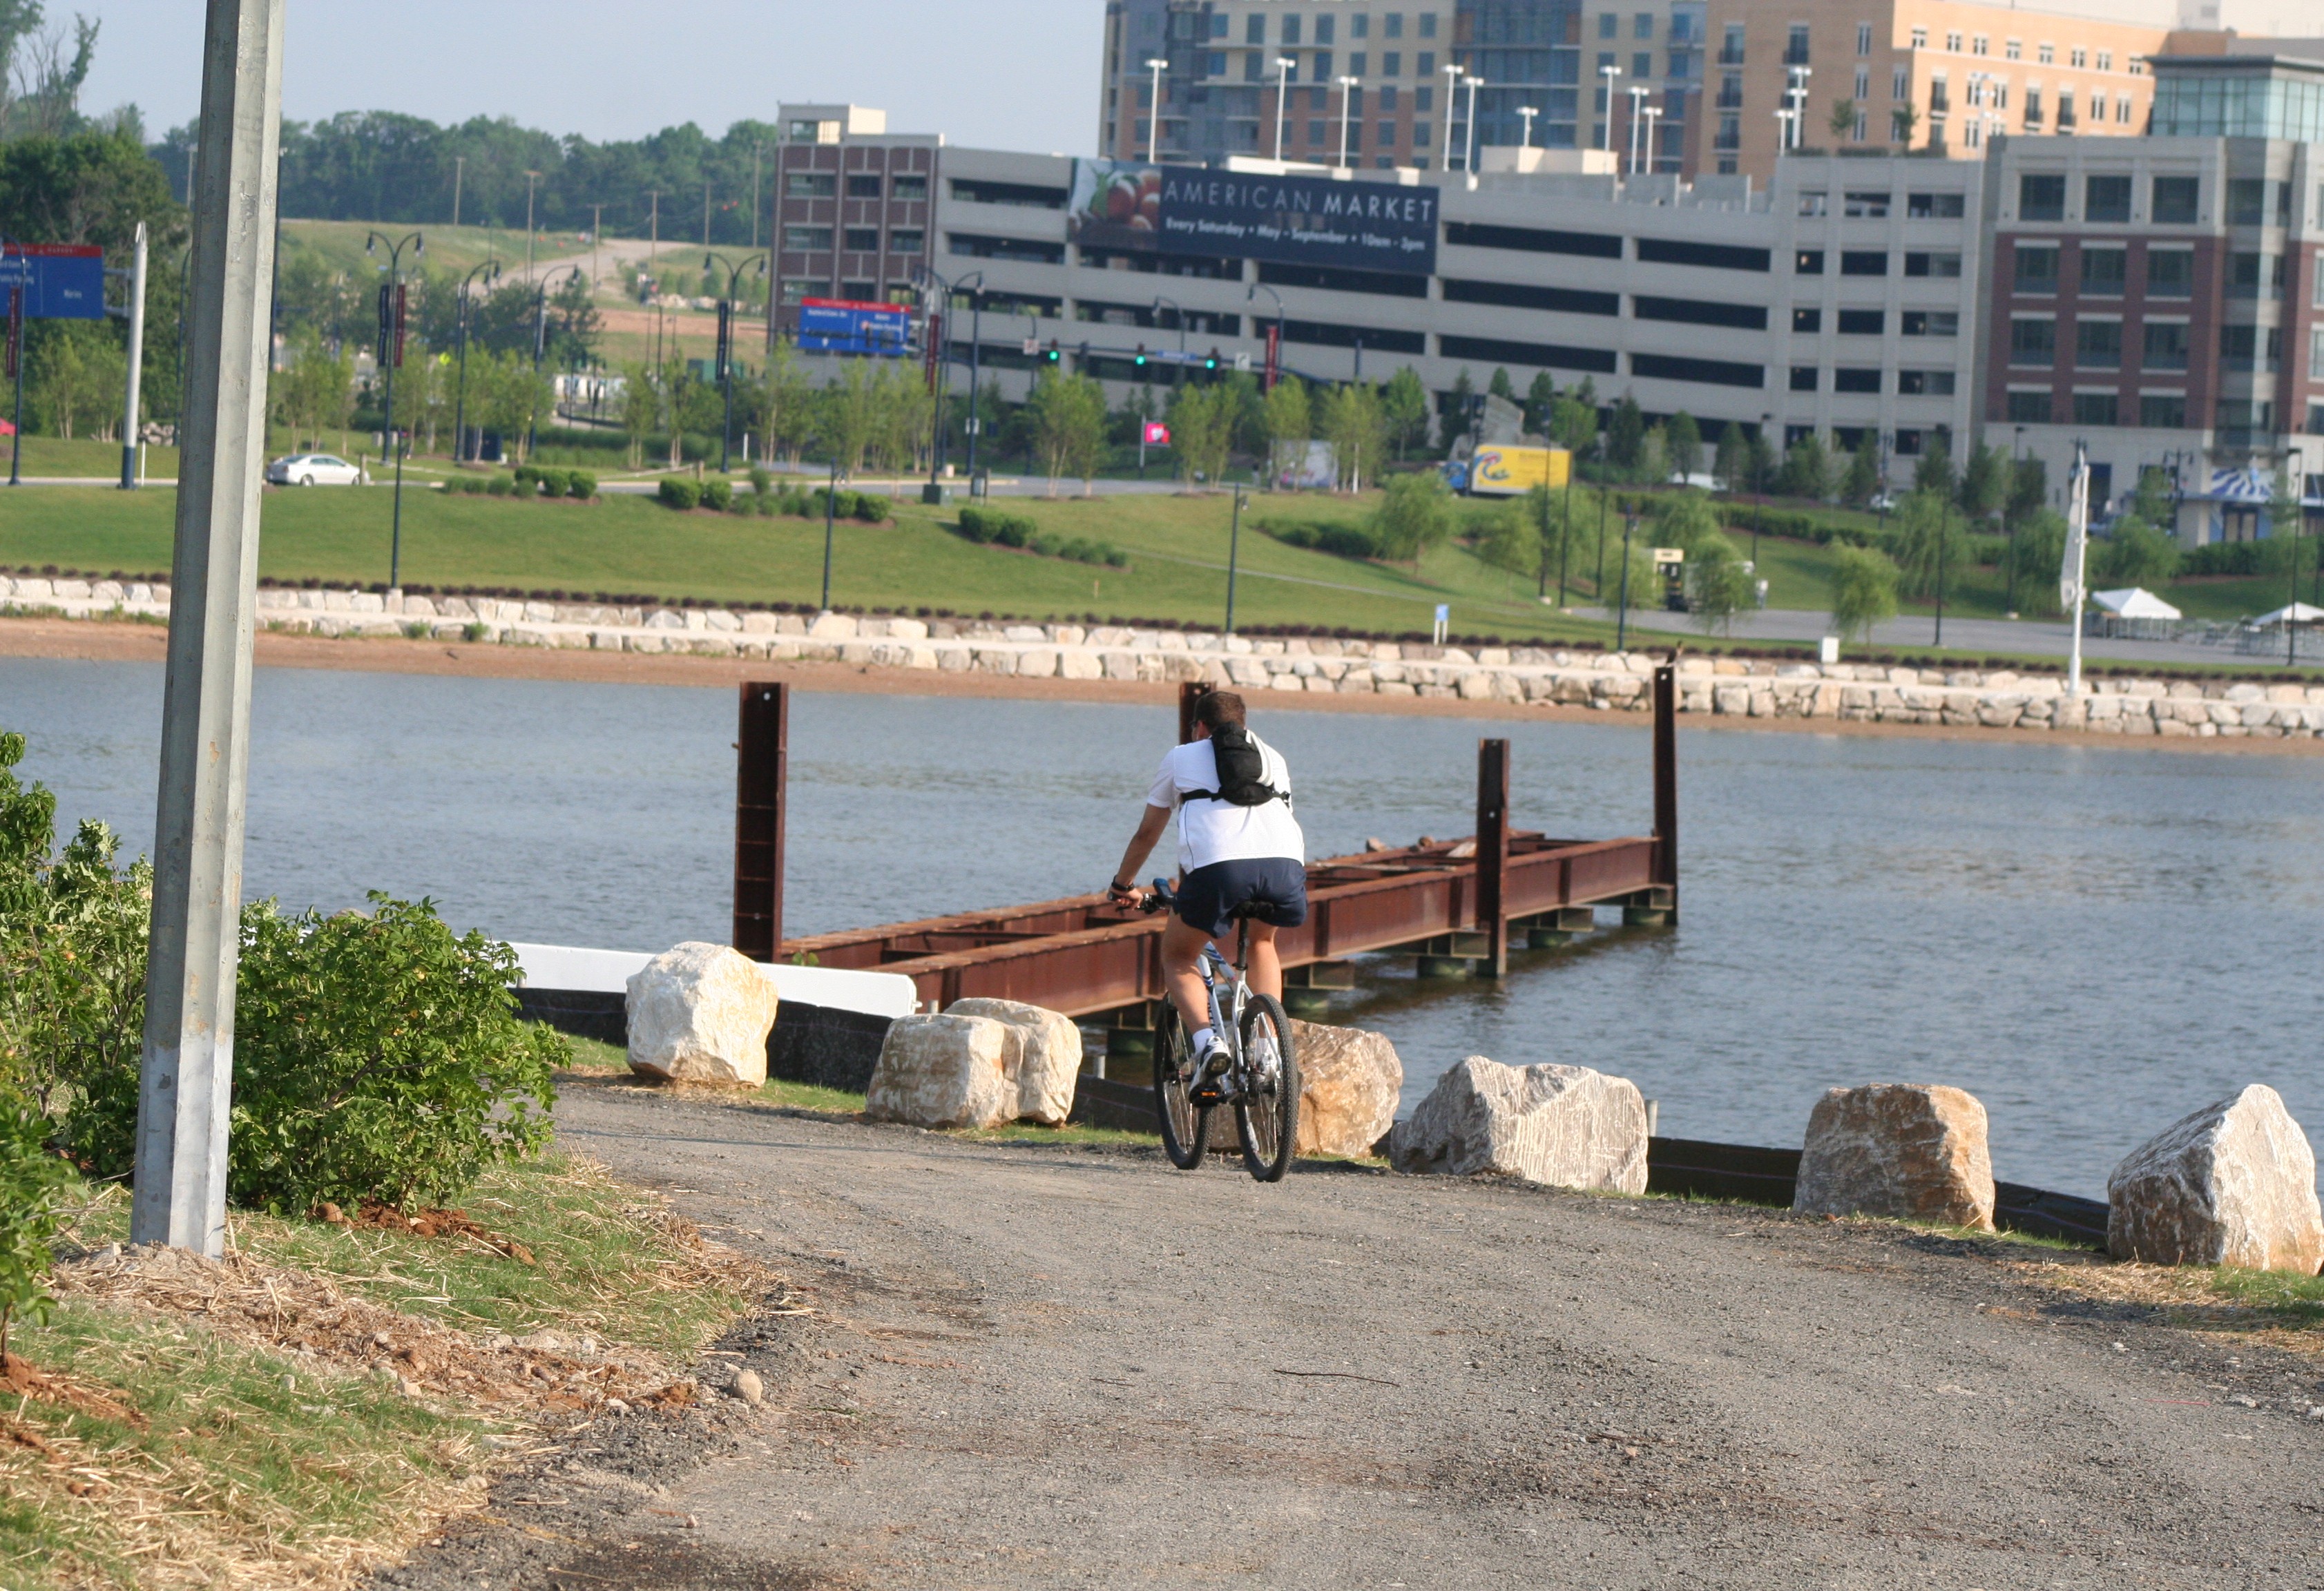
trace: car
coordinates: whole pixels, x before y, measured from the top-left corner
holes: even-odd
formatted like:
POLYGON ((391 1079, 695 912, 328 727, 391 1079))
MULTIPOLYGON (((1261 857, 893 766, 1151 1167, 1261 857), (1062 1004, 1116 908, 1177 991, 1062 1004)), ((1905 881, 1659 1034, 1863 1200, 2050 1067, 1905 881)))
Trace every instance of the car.
POLYGON ((1901 501, 1891 492, 1882 491, 1872 499, 1867 506, 1870 510, 1878 513, 1895 512, 1901 501))
POLYGON ((355 485, 369 483, 368 474, 357 465, 328 454, 311 453, 289 455, 273 461, 267 468, 265 479, 272 484, 310 486, 320 484, 355 485))

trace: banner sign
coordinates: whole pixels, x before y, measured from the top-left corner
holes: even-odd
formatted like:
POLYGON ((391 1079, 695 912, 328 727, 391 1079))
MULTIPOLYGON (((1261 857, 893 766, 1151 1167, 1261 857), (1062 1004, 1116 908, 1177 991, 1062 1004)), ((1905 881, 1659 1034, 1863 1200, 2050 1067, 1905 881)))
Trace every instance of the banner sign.
POLYGON ((1435 269, 1439 195, 1434 187, 1242 172, 1124 161, 1076 160, 1068 207, 1068 234, 1080 247, 1229 257, 1420 275, 1435 269))
POLYGON ((1162 446, 1170 445, 1170 432, 1167 422, 1149 420, 1143 422, 1141 440, 1144 445, 1162 446))
POLYGON ((800 302, 797 345, 801 352, 902 356, 908 351, 910 309, 900 304, 807 298, 800 302))
POLYGON ((101 319, 105 318, 103 250, 94 245, 7 244, 0 246, 0 292, 10 288, 25 289, 23 314, 27 318, 66 318, 101 319))

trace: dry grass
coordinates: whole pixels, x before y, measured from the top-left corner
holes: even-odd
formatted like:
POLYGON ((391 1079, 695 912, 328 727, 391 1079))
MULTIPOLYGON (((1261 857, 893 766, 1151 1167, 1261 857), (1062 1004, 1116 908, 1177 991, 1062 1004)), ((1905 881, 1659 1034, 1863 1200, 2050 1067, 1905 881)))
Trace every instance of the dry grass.
POLYGON ((220 1263, 160 1247, 123 1248, 125 1199, 108 1191, 81 1211, 54 1281, 60 1306, 51 1322, 14 1335, 25 1361, 1 1366, 0 1584, 13 1587, 344 1586, 392 1560, 447 1515, 481 1504, 489 1474, 576 1423, 628 1408, 678 1407, 695 1395, 683 1365, 734 1318, 779 1289, 779 1280, 743 1256, 710 1244, 656 1200, 585 1162, 558 1159, 493 1173, 466 1200, 472 1219, 438 1234, 236 1216, 234 1249, 220 1263))
POLYGON ((2008 1268, 2032 1284, 2102 1302, 2143 1305, 2159 1310, 2174 1327, 2253 1342, 2313 1357, 2324 1357, 2324 1278, 2230 1267, 2163 1266, 2133 1263, 2074 1265, 2022 1261, 2008 1268))

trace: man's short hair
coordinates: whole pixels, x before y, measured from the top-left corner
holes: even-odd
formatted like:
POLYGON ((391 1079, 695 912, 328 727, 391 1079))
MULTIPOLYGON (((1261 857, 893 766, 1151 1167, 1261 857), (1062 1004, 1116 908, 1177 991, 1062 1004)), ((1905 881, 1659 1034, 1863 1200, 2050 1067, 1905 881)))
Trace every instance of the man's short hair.
POLYGON ((1227 726, 1240 727, 1246 722, 1246 707, 1243 700, 1237 693, 1211 690, 1200 697, 1195 704, 1194 716, 1197 722, 1213 731, 1227 726))

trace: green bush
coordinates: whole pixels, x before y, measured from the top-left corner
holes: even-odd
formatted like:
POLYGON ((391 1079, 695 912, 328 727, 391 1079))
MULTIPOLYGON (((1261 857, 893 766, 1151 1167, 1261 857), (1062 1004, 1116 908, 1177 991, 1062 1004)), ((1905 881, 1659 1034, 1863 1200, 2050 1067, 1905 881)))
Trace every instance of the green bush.
POLYGON ((512 477, 513 484, 521 492, 537 491, 545 473, 538 466, 531 464, 519 465, 513 470, 512 477))
POLYGON ((958 512, 956 523, 960 534, 973 544, 987 545, 993 539, 994 520, 998 517, 986 509, 973 504, 963 507, 958 512))
POLYGON ((779 511, 779 500, 772 494, 754 494, 752 502, 753 511, 760 517, 771 517, 779 511))
POLYGON ((771 474, 762 465, 753 465, 749 473, 749 482, 753 494, 762 499, 768 497, 773 487, 771 474))
POLYGON ((567 495, 573 499, 586 501, 593 499, 598 494, 598 483, 595 474, 583 470, 571 470, 567 474, 567 495))
POLYGON ((811 518, 817 516, 817 506, 812 494, 802 489, 792 489, 782 493, 780 499, 780 512, 792 517, 811 518))
POLYGON ((659 501, 669 508, 682 511, 696 509, 702 500, 699 485, 692 480, 675 476, 665 476, 659 481, 657 494, 659 501))
POLYGON ((1311 524, 1280 524, 1259 520, 1254 528, 1286 545, 1321 551, 1337 556, 1362 560, 1379 556, 1376 537, 1362 525, 1329 522, 1311 524))
POLYGON ((436 1203, 456 1194, 487 1167, 531 1155, 549 1142, 554 1069, 570 1059, 561 1035, 520 1020, 510 988, 519 967, 512 949, 474 932, 456 937, 427 900, 410 904, 373 893, 374 913, 281 915, 271 900, 245 907, 237 1002, 229 1196, 238 1204, 297 1214, 323 1202, 436 1203))
POLYGON ((731 483, 724 480, 714 479, 702 483, 699 489, 699 500, 701 507, 721 512, 728 511, 733 507, 733 492, 731 483))
POLYGON ((47 1147, 51 1124, 46 1117, 23 1100, 0 1099, 0 1356, 5 1356, 10 1326, 19 1317, 37 1322, 45 1319, 54 1301, 42 1284, 53 1261, 51 1247, 61 1221, 60 1194, 71 1179, 71 1168, 47 1147))
POLYGON ((1030 537, 1026 544, 1028 549, 1039 556, 1054 557, 1064 556, 1067 543, 1065 538, 1048 533, 1038 533, 1030 537))
POLYGON ((570 486, 570 474, 563 469, 543 468, 538 472, 540 495, 549 498, 563 498, 568 494, 570 486))
POLYGON ((885 523, 890 517, 886 501, 872 493, 859 492, 854 496, 850 516, 860 522, 875 524, 885 523))
POLYGON ((488 479, 485 489, 492 496, 509 496, 517 490, 518 483, 513 477, 496 474, 488 479))

